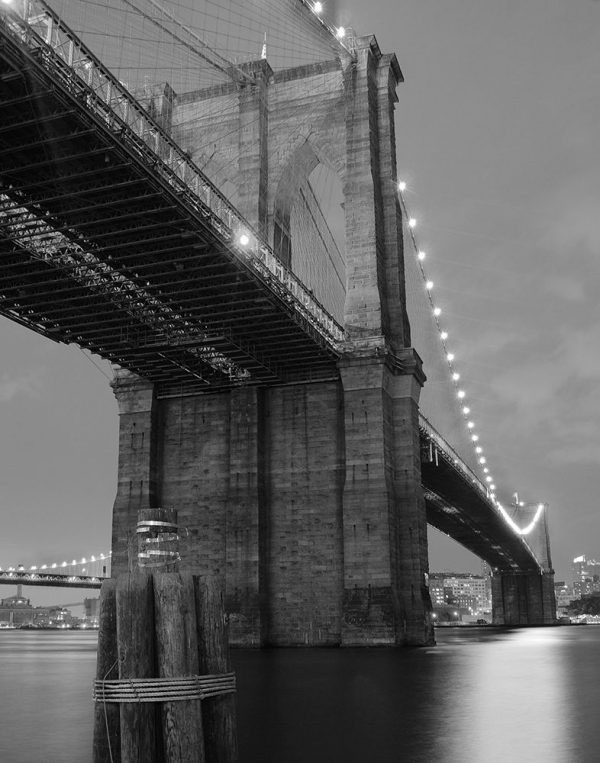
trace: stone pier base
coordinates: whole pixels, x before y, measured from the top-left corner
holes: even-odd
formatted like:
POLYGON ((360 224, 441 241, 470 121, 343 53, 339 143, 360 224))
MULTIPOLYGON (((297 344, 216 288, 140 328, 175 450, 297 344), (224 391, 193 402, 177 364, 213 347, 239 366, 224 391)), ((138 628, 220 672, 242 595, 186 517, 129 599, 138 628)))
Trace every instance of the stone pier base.
POLYGON ((177 509, 183 569, 215 575, 224 591, 232 643, 245 646, 423 645, 433 642, 427 574, 426 516, 421 486, 417 396, 419 385, 412 371, 393 367, 382 356, 346 362, 340 381, 233 390, 220 393, 160 398, 148 383, 122 373, 113 384, 120 408, 120 476, 113 521, 113 572, 118 575, 130 566, 138 509, 159 506, 177 509))
POLYGON ((492 599, 493 623, 497 625, 534 626, 555 624, 556 618, 556 609, 554 591, 554 571, 542 572, 496 572, 492 579, 492 599))

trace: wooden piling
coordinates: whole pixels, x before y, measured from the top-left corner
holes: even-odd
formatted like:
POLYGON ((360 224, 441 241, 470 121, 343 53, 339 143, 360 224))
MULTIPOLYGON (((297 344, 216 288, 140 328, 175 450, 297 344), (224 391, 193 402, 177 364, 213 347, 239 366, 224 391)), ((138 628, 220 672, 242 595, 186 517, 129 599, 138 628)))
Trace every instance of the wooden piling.
MULTIPOLYGON (((118 578, 116 588, 117 644, 120 679, 139 678, 150 678, 155 676, 154 635, 154 604, 152 577, 147 573, 139 571, 123 575, 118 578)), ((121 753, 122 763, 159 763, 161 759, 162 740, 156 735, 155 708, 154 703, 120 703, 121 753)))
MULTIPOLYGON (((200 674, 210 675, 231 672, 231 667, 229 653, 227 629, 221 591, 212 577, 196 578, 195 583, 199 664, 200 674)), ((226 694, 211 698, 204 703, 202 714, 203 718, 204 740, 206 759, 208 763, 237 763, 238 757, 236 722, 236 694, 226 694)))
POLYGON ((200 579, 190 573, 171 571, 178 561, 176 513, 169 510, 153 509, 140 512, 138 527, 138 563, 142 568, 105 582, 102 589, 98 654, 94 741, 94 763, 234 763, 238 761, 235 693, 230 693, 234 686, 230 666, 226 624, 221 592, 211 578, 200 579), (183 678, 192 691, 181 689, 183 678), (133 679, 156 679, 147 683, 133 679))
MULTIPOLYGON (((190 611, 194 612, 194 599, 189 584, 185 586, 179 574, 174 572, 161 573, 154 572, 154 592, 157 666, 159 678, 169 678, 196 675, 198 662, 196 637, 190 638, 190 626, 185 621, 190 611)), ((197 700, 162 701, 160 710, 163 743, 164 763, 204 763, 201 701, 197 700)))
MULTIPOLYGON (((100 594, 99 615, 99 624, 96 679, 101 680, 118 679, 117 629, 116 600, 116 579, 108 579, 103 581, 100 594)), ((114 763, 121 763, 120 718, 119 705, 112 703, 95 703, 94 714, 93 763, 106 763, 110 760, 114 763)))

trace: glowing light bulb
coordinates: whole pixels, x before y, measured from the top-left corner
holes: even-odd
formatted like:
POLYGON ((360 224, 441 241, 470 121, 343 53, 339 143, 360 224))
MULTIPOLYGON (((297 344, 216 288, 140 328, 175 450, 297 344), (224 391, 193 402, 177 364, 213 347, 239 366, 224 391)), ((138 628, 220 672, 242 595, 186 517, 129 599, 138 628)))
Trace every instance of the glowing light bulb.
POLYGON ((407 182, 401 181, 398 184, 398 188, 400 192, 404 192, 406 189, 407 186, 406 183, 407 182))
POLYGON ((473 421, 469 421, 467 424, 467 426, 470 430, 471 429, 474 427, 474 423, 473 421))
POLYGON ((423 251, 419 251, 418 254, 418 258, 421 262, 422 261, 426 258, 426 253, 423 251))
POLYGON ((471 436, 471 440, 474 442, 477 442, 479 440, 479 436, 475 434, 471 436))
POLYGON ((448 332, 444 331, 442 331, 440 335, 443 342, 444 341, 448 339, 448 332))
POLYGON ((483 471, 485 475, 489 473, 489 471, 488 467, 484 467, 483 471))
POLYGON ((449 353, 448 352, 447 357, 448 362, 452 362, 454 360, 455 356, 453 353, 449 353))
POLYGON ((495 487, 497 487, 493 484, 490 485, 491 490, 495 490, 495 487))
POLYGON ((481 453, 483 449, 482 448, 481 446, 477 446, 475 449, 476 453, 481 453))
POLYGON ((492 477, 488 475, 489 476, 485 476, 487 477, 485 478, 488 483, 492 481, 492 477))
POLYGON ((249 236, 245 233, 242 233, 239 237, 238 241, 239 241, 240 245, 245 246, 249 244, 250 240, 249 236))
POLYGON ((411 217, 408 222, 408 224, 411 229, 416 227, 417 222, 416 219, 411 217))
POLYGON ((464 415, 468 415, 470 412, 470 408, 466 406, 464 408, 463 406, 462 412, 464 415))
POLYGON ((481 457, 479 460, 480 465, 481 464, 485 464, 486 463, 486 459, 485 457, 481 457))
POLYGON ((322 3, 317 1, 318 2, 315 2, 313 6, 313 10, 316 14, 320 14, 323 10, 323 6, 322 3))
POLYGON ((452 374, 452 378, 454 381, 458 381, 460 378, 460 374, 456 372, 452 374))
POLYGON ((464 390, 459 390, 457 394, 457 396, 459 399, 463 399, 464 398, 466 393, 465 392, 464 390))
POLYGON ((346 31, 344 27, 339 27, 336 32, 336 36, 338 39, 342 39, 346 36, 346 31))
POLYGON ((427 281, 426 284, 426 289, 429 290, 433 289, 434 284, 433 283, 432 281, 427 281))
POLYGON ((433 311, 434 316, 439 317, 437 316, 441 315, 441 308, 437 307, 435 307, 433 311))

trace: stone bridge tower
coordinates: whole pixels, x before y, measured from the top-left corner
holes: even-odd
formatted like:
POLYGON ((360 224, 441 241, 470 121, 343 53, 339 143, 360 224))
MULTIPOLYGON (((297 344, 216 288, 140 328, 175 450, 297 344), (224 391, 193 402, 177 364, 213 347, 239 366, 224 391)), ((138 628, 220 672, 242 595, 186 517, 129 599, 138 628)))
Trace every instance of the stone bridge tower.
POLYGON ((535 554, 540 566, 539 572, 514 571, 495 571, 492 580, 492 612, 494 625, 550 625, 556 622, 556 604, 554 588, 554 571, 552 567, 548 522, 548 504, 527 504, 520 511, 522 521, 531 521, 539 509, 541 513, 538 521, 526 538, 528 544, 535 554))
MULTIPOLYGON (((419 392, 425 378, 411 343, 405 304, 401 213, 397 196, 393 112, 401 74, 395 55, 382 55, 374 36, 353 39, 351 54, 338 48, 332 60, 274 73, 265 59, 241 67, 254 76, 254 84, 234 83, 179 95, 163 87, 149 103, 155 114, 282 259, 344 325, 347 339, 337 378, 326 381, 268 387, 242 387, 221 393, 161 395, 144 381, 123 373, 113 382, 120 409, 119 486, 114 508, 113 563, 116 573, 126 567, 139 507, 162 506, 178 509, 185 566, 217 574, 224 585, 232 642, 242 645, 326 645, 427 644, 433 641, 427 580, 428 565, 425 509, 421 486, 418 411, 419 392), (294 219, 299 203, 305 222, 317 218, 307 178, 318 164, 326 166, 342 183, 346 243, 336 262, 327 244, 309 263, 300 249, 294 219)), ((326 227, 315 223, 302 234, 325 242, 326 227)))

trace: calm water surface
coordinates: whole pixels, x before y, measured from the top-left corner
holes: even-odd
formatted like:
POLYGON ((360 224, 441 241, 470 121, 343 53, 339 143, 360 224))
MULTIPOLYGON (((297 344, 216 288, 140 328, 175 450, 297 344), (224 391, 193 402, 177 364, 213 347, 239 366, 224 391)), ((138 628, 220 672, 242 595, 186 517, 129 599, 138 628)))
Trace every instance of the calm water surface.
MULTIPOLYGON (((430 763, 530 763, 595 763, 600 760, 600 626, 503 631, 492 629, 438 629, 436 648, 408 650, 296 650, 234 651, 239 688, 238 707, 241 763, 430 763)), ((96 633, 0 631, 0 763, 91 763, 92 712, 91 685, 95 670, 96 633)))

